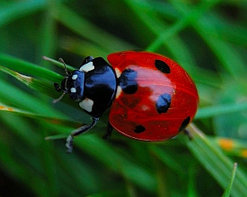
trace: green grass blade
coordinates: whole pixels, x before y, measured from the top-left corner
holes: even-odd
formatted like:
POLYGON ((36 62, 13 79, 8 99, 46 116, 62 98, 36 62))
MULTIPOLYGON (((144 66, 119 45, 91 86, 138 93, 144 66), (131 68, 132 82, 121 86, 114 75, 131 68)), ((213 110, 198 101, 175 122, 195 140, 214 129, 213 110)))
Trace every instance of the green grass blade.
POLYGON ((109 52, 136 48, 131 45, 108 33, 103 30, 98 28, 85 19, 79 16, 74 12, 67 7, 63 5, 59 5, 59 12, 57 12, 54 16, 56 19, 68 28, 79 35, 90 40, 91 41, 98 44, 100 46, 106 48, 109 52))
MULTIPOLYGON (((243 59, 241 57, 231 46, 231 45, 223 41, 219 38, 217 38, 213 36, 211 36, 207 33, 205 33, 205 28, 203 24, 210 24, 210 21, 206 18, 205 18, 199 22, 196 23, 197 29, 198 32, 207 43, 218 59, 221 63, 225 70, 236 79, 238 79, 240 75, 241 77, 243 72, 244 74, 245 72, 245 63, 243 59)), ((217 27, 213 27, 215 28, 215 33, 218 34, 217 31, 217 27)), ((218 37, 220 36, 219 34, 218 37)))
MULTIPOLYGON (((239 54, 227 43, 225 42, 221 39, 221 35, 217 32, 217 25, 214 26, 214 23, 210 22, 213 20, 208 15, 207 17, 203 17, 199 20, 196 20, 193 24, 193 26, 208 45, 215 55, 219 60, 221 64, 225 69, 230 74, 236 79, 244 73, 245 73, 245 64, 243 60, 239 54), (210 31, 206 31, 207 27, 208 26, 210 27, 210 31)), ((189 8, 183 4, 178 3, 174 3, 175 7, 185 16, 190 12, 190 8, 189 8)), ((208 1, 204 4, 208 4, 209 2, 208 1)))
MULTIPOLYGON (((212 16, 211 17, 211 23, 218 27, 217 28, 218 35, 220 35, 220 38, 237 44, 240 45, 246 46, 247 44, 247 40, 246 36, 247 32, 247 28, 238 24, 229 22, 226 18, 222 17, 218 17, 214 15, 212 16)), ((179 12, 176 11, 174 7, 169 4, 165 2, 158 2, 154 1, 151 5, 144 1, 139 1, 138 4, 141 8, 141 6, 147 9, 152 9, 156 12, 161 14, 166 18, 170 20, 179 20, 180 16, 179 12)), ((213 29, 208 26, 206 27, 205 28, 205 32, 209 32, 215 31, 213 27, 213 29)))
MULTIPOLYGON (((139 7, 139 1, 134 0, 136 1, 125 0, 126 4, 135 12, 136 16, 140 18, 143 23, 149 29, 157 36, 159 36, 161 31, 162 32, 164 31, 168 28, 167 27, 166 23, 158 17, 157 17, 156 13, 154 13, 152 9, 143 7, 139 7)), ((178 37, 173 36, 169 41, 169 42, 165 41, 162 43, 172 54, 175 58, 173 59, 179 62, 183 62, 183 65, 188 71, 193 70, 195 63, 194 59, 191 55, 187 48, 185 43, 178 37)), ((162 54, 167 55, 167 52, 162 54)))
POLYGON ((53 97, 57 95, 57 94, 54 93, 54 88, 51 82, 49 82, 41 80, 36 79, 33 77, 27 76, 19 73, 7 68, 0 66, 0 71, 2 71, 12 76, 29 87, 35 90, 46 94, 53 97))
MULTIPOLYGON (((43 93, 50 96, 54 98, 57 98, 59 94, 55 91, 54 92, 53 82, 50 82, 44 81, 40 79, 35 79, 34 77, 26 76, 17 72, 11 70, 7 68, 3 67, 0 66, 0 70, 14 77, 18 80, 34 90, 40 92, 38 93, 43 93)), ((60 119, 63 123, 66 120, 70 121, 75 118, 78 121, 80 120, 70 115, 70 118, 64 116, 59 113, 56 112, 56 115, 53 115, 49 114, 49 111, 56 111, 52 109, 49 109, 45 115, 41 113, 38 112, 36 115, 34 113, 34 117, 40 117, 43 115, 43 118, 47 117, 48 118, 54 118, 54 122, 61 122, 57 119, 60 119)), ((67 109, 71 114, 73 111, 73 114, 80 113, 80 111, 74 108, 67 105, 61 103, 63 108, 67 109)), ((17 89, 13 87, 10 87, 10 89, 15 89, 11 91, 17 91, 19 95, 17 96, 22 97, 29 97, 17 89)), ((19 99, 12 96, 12 93, 9 98, 13 98, 13 101, 18 101, 17 103, 21 104, 19 101, 24 98, 19 98, 19 99)), ((6 93, 5 95, 3 90, 2 92, 3 98, 6 98, 6 93)), ((80 121, 84 121, 87 119, 82 117, 80 121)), ((42 103, 41 105, 45 106, 43 108, 48 109, 47 106, 46 106, 42 103)), ((32 98, 28 98, 28 100, 37 100, 33 98, 32 98)), ((49 105, 53 102, 49 100, 49 105)), ((59 63, 57 61, 53 60, 55 63, 59 63)), ((9 83, 6 87, 10 86, 9 83)), ((26 107, 30 105, 24 105, 26 107)), ((0 90, 0 94, 1 96, 1 92, 0 90)), ((53 106, 49 106, 52 107, 53 109, 53 106)), ((30 104, 32 103, 27 103, 30 104)), ((40 110, 43 111, 45 110, 40 110)))
POLYGON ((217 116, 223 114, 233 113, 247 111, 247 103, 244 102, 242 103, 224 104, 213 106, 201 108, 198 111, 195 118, 198 119, 207 118, 217 116))
MULTIPOLYGON (((57 164, 61 171, 70 176, 72 176, 77 184, 76 184, 82 192, 88 189, 91 191, 99 190, 100 188, 101 181, 98 177, 98 170, 91 168, 90 163, 85 162, 84 157, 83 159, 80 155, 72 154, 74 155, 68 154, 63 150, 59 150, 57 155, 56 156, 57 164), (84 188, 80 188, 81 186, 82 184, 84 188)), ((68 180, 68 181, 72 182, 69 180, 68 180)))
POLYGON ((56 29, 56 23, 54 18, 53 17, 53 13, 56 12, 57 1, 47 1, 48 6, 44 14, 44 19, 42 22, 40 30, 40 34, 42 35, 42 39, 40 39, 40 43, 39 48, 40 52, 37 55, 37 61, 35 62, 39 62, 42 65, 48 65, 41 58, 40 60, 40 56, 45 56, 43 55, 50 56, 55 56, 56 42, 57 35, 56 34, 57 30, 56 29))
POLYGON ((102 57, 107 57, 111 51, 103 47, 89 41, 84 40, 76 38, 66 37, 64 37, 62 41, 62 48, 71 53, 77 54, 79 56, 85 55, 85 56, 89 54, 94 57, 100 56, 99 55, 100 53, 102 57))
MULTIPOLYGON (((201 163, 212 175, 223 188, 226 188, 231 178, 233 162, 232 160, 225 156, 219 148, 218 145, 209 140, 201 131, 197 129, 194 125, 190 124, 188 127, 189 132, 192 134, 193 140, 187 140, 187 145, 190 150, 201 163)), ((232 188, 232 192, 233 196, 240 197, 244 197, 247 192, 247 178, 245 174, 242 169, 238 169, 236 175, 235 182, 232 188)))
POLYGON ((46 104, 38 98, 26 93, 4 81, 0 79, 0 92, 1 102, 6 104, 10 104, 10 103, 14 104, 20 108, 21 108, 34 112, 44 115, 57 117, 66 118, 66 116, 55 110, 53 107, 46 104), (7 89, 9 91, 4 91, 7 89))
POLYGON ((96 159, 115 172, 119 174, 123 174, 121 175, 149 191, 153 191, 155 187, 156 183, 155 179, 150 172, 130 161, 126 158, 120 154, 115 151, 116 147, 114 148, 112 147, 101 139, 97 137, 88 135, 84 135, 83 137, 78 138, 75 140, 75 144, 83 150, 91 155, 96 159), (100 156, 104 154, 104 157, 100 156))
POLYGON ((22 1, 9 3, 3 7, 0 8, 0 26, 7 25, 5 24, 9 23, 14 20, 24 16, 27 15, 34 13, 45 7, 47 1, 45 0, 24 0, 26 1, 22 1))
POLYGON ((215 0, 213 1, 200 3, 202 4, 198 6, 199 7, 193 9, 184 17, 183 17, 177 22, 163 33, 158 36, 158 38, 149 45, 146 50, 153 51, 157 49, 164 41, 171 37, 175 35, 183 29, 188 25, 195 22, 197 20, 210 8, 214 6, 220 0, 215 0))
POLYGON ((213 141, 218 144, 223 151, 225 151, 226 154, 239 157, 246 158, 247 158, 247 146, 244 140, 239 139, 235 139, 222 137, 210 137, 209 139, 213 141))
MULTIPOLYGON (((47 61, 51 62, 52 64, 64 69, 65 66, 64 65, 62 62, 55 60, 46 56, 43 56, 42 58, 47 61)), ((66 68, 71 71, 74 70, 75 70, 75 68, 71 66, 66 64, 66 68)))
POLYGON ((197 195, 196 181, 195 183, 196 175, 196 170, 194 166, 192 165, 189 169, 189 175, 188 188, 188 192, 187 196, 190 197, 199 197, 198 193, 197 195))
POLYGON ((43 179, 43 178, 37 176, 33 176, 33 174, 30 168, 24 163, 17 158, 12 156, 13 155, 6 144, 6 142, 4 142, 2 137, 1 136, 0 143, 0 150, 2 150, 2 154, 1 152, 0 157, 1 168, 6 170, 10 174, 17 179, 18 179, 23 183, 29 187, 32 191, 37 193, 38 194, 43 194, 42 190, 45 183, 43 179), (30 183, 30 179, 32 176, 32 183, 30 183))
POLYGON ((181 175, 181 174, 185 173, 183 171, 183 167, 177 163, 173 157, 162 150, 162 148, 157 146, 151 146, 151 152, 156 155, 157 155, 157 156, 162 162, 163 163, 175 172, 181 175))
MULTIPOLYGON (((181 64, 186 70, 192 76, 195 81, 203 84, 208 84, 214 86, 219 86, 220 82, 219 77, 212 72, 196 67, 196 63, 195 59, 192 54, 189 50, 186 43, 176 35, 179 32, 175 31, 168 40, 163 40, 162 43, 172 54, 174 56, 174 60, 181 64)), ((159 18, 156 14, 152 8, 152 3, 149 7, 147 6, 142 6, 143 2, 138 1, 134 0, 135 1, 125 0, 126 4, 131 8, 147 27, 149 29, 158 37, 162 34, 159 32, 166 32, 168 28, 164 21, 159 18)), ((167 5, 163 5, 164 9, 168 6, 167 5)), ((164 55, 168 55, 165 52, 164 55)))
POLYGON ((209 33, 210 35, 211 36, 222 40, 231 42, 235 44, 246 46, 247 44, 247 37, 246 39, 247 30, 246 26, 242 26, 238 23, 234 23, 234 21, 230 21, 225 18, 215 14, 212 14, 210 17, 210 25, 204 24, 203 25, 205 29, 204 30, 204 31, 209 33), (214 32, 217 31, 217 33, 214 32))
POLYGON ((222 197, 230 197, 232 186, 236 175, 237 167, 237 163, 234 163, 233 170, 232 171, 232 175, 230 181, 230 182, 224 193, 222 197))
POLYGON ((4 54, 0 53, 0 65, 11 69, 19 72, 38 77, 49 80, 54 81, 60 81, 62 78, 62 76, 57 73, 47 69, 39 66, 35 64, 21 60, 17 58, 4 54))
POLYGON ((23 110, 0 103, 0 111, 9 112, 7 113, 12 113, 26 117, 32 118, 35 119, 39 119, 44 120, 48 122, 51 122, 55 124, 59 124, 64 125, 77 127, 80 126, 77 122, 67 119, 63 119, 60 117, 55 117, 51 115, 44 115, 31 112, 23 110))

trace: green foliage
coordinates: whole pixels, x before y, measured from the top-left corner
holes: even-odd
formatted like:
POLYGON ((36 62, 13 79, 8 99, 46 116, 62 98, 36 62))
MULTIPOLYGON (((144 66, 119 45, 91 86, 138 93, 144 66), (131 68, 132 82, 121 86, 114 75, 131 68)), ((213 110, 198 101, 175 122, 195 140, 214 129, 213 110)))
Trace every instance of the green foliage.
POLYGON ((235 175, 236 177, 237 163, 234 163, 234 167, 233 168, 230 182, 223 195, 223 197, 229 197, 231 193, 231 189, 234 181, 235 175))
POLYGON ((1 126, 0 139, 0 176, 4 183, 0 187, 0 196, 150 196, 247 196, 247 170, 246 166, 247 148, 247 121, 246 55, 247 38, 246 16, 247 6, 246 1, 222 1, 218 0, 196 1, 171 0, 167 1, 150 0, 100 1, 32 0, 16 1, 1 0, 0 5, 0 119, 1 126), (184 67, 192 77, 197 85, 200 97, 200 107, 195 119, 196 128, 193 124, 187 128, 192 136, 192 141, 182 134, 173 139, 159 143, 146 143, 129 139, 115 132, 110 140, 106 141, 101 138, 105 131, 107 116, 107 112, 92 131, 75 139, 75 151, 68 155, 64 146, 64 138, 71 130, 89 122, 90 118, 74 103, 67 98, 56 104, 52 104, 52 100, 60 96, 53 88, 53 82, 60 82, 64 72, 63 65, 55 60, 60 56, 69 64, 68 69, 79 66, 84 57, 89 55, 106 57, 111 52, 136 49, 147 50, 163 54, 172 58, 184 67))

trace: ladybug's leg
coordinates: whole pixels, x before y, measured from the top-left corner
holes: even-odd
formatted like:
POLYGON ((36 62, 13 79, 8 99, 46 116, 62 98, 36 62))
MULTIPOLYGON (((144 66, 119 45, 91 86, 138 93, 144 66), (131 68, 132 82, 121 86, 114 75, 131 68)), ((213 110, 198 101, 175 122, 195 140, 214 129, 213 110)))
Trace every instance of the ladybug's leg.
POLYGON ((190 141, 191 139, 192 141, 193 137, 190 132, 189 130, 185 129, 184 130, 185 135, 187 135, 190 141))
POLYGON ((81 134, 82 133, 83 133, 89 130, 94 127, 99 119, 99 118, 92 117, 93 120, 91 124, 86 125, 82 125, 84 126, 78 128, 78 129, 72 131, 70 135, 67 137, 66 142, 67 152, 70 152, 68 153, 72 152, 73 148, 73 137, 81 134))
POLYGON ((91 62, 94 58, 91 56, 86 57, 83 61, 82 64, 82 65, 87 64, 85 63, 91 62))
POLYGON ((113 128, 109 121, 108 120, 107 130, 104 136, 103 135, 103 139, 107 139, 111 136, 113 129, 113 128))

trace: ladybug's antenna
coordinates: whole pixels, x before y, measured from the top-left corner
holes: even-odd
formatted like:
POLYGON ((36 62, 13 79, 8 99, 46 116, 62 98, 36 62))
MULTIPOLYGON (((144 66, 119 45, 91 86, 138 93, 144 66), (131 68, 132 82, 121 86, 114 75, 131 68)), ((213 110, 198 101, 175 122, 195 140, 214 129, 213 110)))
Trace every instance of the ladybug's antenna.
POLYGON ((62 64, 63 63, 66 75, 69 76, 69 71, 68 73, 67 67, 65 61, 61 58, 59 58, 59 60, 62 64))
POLYGON ((54 104, 58 102, 63 98, 66 93, 67 92, 63 92, 61 96, 58 98, 53 100, 53 102, 54 104))
MULTIPOLYGON (((65 91, 64 89, 62 95, 58 98, 53 100, 53 103, 56 103, 60 101, 68 91, 67 87, 67 83, 68 77, 65 77, 65 91)), ((54 86, 57 91, 61 91, 62 90, 57 83, 54 83, 54 86)))
MULTIPOLYGON (((67 66, 65 62, 62 58, 59 58, 58 61, 57 61, 46 56, 41 57, 45 60, 57 65, 61 65, 60 64, 61 62, 64 66, 64 70, 65 68, 66 75, 69 75, 70 73, 67 68, 67 66), (60 62, 60 63, 58 62, 59 60, 60 62)), ((71 69, 73 69, 72 66, 71 69)))
MULTIPOLYGON (((65 79, 65 86, 64 88, 60 87, 58 83, 54 83, 54 85, 55 89, 59 92, 63 90, 63 91, 62 95, 58 98, 53 100, 53 103, 57 103, 58 102, 63 98, 66 93, 68 93, 67 84, 68 77, 72 75, 71 74, 68 70, 65 62, 62 58, 59 58, 59 61, 64 65, 64 69, 66 74, 65 79)), ((57 62, 57 61, 45 56, 43 56, 43 59, 47 61, 51 62, 55 64, 61 64, 57 62)))

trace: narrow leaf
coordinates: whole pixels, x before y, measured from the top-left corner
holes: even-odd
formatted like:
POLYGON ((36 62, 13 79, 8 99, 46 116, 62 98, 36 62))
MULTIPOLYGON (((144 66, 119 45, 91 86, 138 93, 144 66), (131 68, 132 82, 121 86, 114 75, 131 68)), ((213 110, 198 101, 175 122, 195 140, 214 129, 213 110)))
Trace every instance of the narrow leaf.
POLYGON ((46 115, 39 114, 23 110, 13 107, 8 106, 4 104, 0 103, 0 111, 2 111, 14 113, 22 116, 27 117, 38 119, 47 120, 45 121, 52 122, 54 124, 59 124, 68 126, 77 127, 81 125, 81 123, 77 122, 67 119, 63 119, 59 117, 57 117, 46 115))
POLYGON ((211 117, 217 116, 223 114, 234 113, 238 112, 247 111, 247 103, 245 102, 241 103, 236 103, 228 104, 224 104, 213 106, 201 108, 198 111, 196 115, 196 119, 206 118, 211 117))
MULTIPOLYGON (((195 156, 208 171, 217 181, 224 189, 228 183, 228 182, 231 177, 231 173, 233 164, 233 162, 230 158, 226 157, 220 149, 218 145, 209 140, 201 131, 192 124, 190 124, 187 128, 192 136, 192 140, 187 140, 187 146, 195 156)), ((247 190, 247 176, 243 173, 242 169, 238 169, 236 173, 235 183, 232 187, 231 191, 234 196, 238 197, 242 197, 246 196, 247 190)))
POLYGON ((39 66, 35 64, 28 62, 22 60, 5 54, 0 53, 0 65, 7 67, 18 72, 23 73, 34 76, 53 81, 61 80, 62 78, 62 76, 57 73, 47 69, 39 66))
POLYGON ((234 163, 234 164, 233 168, 230 182, 223 195, 223 197, 230 197, 232 187, 236 174, 237 167, 237 163, 234 163))

